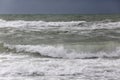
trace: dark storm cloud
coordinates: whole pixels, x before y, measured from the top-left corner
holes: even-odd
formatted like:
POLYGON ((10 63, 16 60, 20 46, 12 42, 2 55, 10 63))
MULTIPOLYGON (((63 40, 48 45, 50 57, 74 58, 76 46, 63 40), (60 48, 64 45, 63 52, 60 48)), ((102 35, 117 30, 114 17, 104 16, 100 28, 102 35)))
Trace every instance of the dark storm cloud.
POLYGON ((47 13, 45 14, 54 13, 83 13, 81 14, 86 13, 119 13, 120 11, 120 0, 0 0, 0 13, 47 13))

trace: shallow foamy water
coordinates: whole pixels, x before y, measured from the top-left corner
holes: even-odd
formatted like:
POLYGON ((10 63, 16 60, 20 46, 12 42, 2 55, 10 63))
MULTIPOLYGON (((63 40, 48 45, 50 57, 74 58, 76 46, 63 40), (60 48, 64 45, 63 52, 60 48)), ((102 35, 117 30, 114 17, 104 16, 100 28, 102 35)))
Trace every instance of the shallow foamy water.
POLYGON ((115 59, 60 59, 42 58, 36 58, 28 56, 19 55, 8 54, 10 55, 2 54, 0 56, 0 79, 3 80, 97 80, 110 80, 108 79, 115 80, 119 80, 120 78, 120 61, 119 59, 113 60, 115 59))

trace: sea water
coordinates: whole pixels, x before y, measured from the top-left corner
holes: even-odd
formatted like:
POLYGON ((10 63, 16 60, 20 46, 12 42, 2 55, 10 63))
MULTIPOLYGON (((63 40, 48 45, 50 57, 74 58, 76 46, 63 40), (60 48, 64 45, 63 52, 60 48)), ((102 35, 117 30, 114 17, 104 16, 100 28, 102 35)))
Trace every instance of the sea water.
POLYGON ((120 78, 120 23, 120 15, 0 15, 0 70, 0 80, 119 80, 120 78))

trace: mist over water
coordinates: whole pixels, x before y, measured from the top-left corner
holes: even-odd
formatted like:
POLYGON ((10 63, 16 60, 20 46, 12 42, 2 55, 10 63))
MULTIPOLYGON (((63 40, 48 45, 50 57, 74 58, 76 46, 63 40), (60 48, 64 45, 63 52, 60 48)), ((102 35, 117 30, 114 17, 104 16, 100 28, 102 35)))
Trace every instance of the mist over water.
POLYGON ((21 19, 17 18, 22 15, 17 16, 17 17, 13 16, 5 17, 4 14, 0 20, 0 65, 1 63, 0 70, 0 75, 1 79, 6 80, 23 80, 21 79, 28 80, 40 80, 38 79, 45 80, 57 80, 55 79, 62 80, 60 79, 67 80, 93 80, 97 79, 101 80, 108 79, 113 79, 119 80, 119 75, 120 71, 119 67, 120 57, 120 24, 119 17, 115 19, 111 18, 109 14, 109 17, 105 19, 102 17, 106 17, 105 15, 97 17, 100 19, 94 21, 95 17, 96 16, 87 16, 85 17, 89 19, 89 21, 81 19, 82 20, 80 20, 72 15, 68 17, 64 16, 63 21, 62 21, 58 19, 62 19, 60 15, 55 18, 54 16, 52 21, 50 17, 46 16, 47 20, 42 20, 41 17, 45 17, 45 14, 44 16, 42 15, 37 18, 40 20, 25 20, 32 17, 28 16, 27 16, 21 19), (73 20, 69 20, 72 18, 73 16, 73 20), (8 78, 5 77, 7 76, 8 78))

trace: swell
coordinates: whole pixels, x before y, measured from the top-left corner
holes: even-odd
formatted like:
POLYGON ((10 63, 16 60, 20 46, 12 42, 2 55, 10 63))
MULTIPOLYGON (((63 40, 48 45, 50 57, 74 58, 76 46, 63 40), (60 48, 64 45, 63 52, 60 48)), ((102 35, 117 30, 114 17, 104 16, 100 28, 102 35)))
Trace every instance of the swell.
POLYGON ((120 33, 115 30, 99 30, 101 29, 97 30, 88 32, 90 31, 86 32, 88 31, 78 31, 76 32, 72 31, 74 32, 70 31, 65 32, 63 31, 49 31, 51 30, 46 31, 42 30, 44 31, 21 31, 17 30, 13 32, 12 31, 10 32, 2 33, 0 36, 0 41, 2 41, 9 44, 17 45, 21 44, 22 45, 34 45, 47 44, 45 45, 49 44, 47 45, 52 44, 80 44, 81 42, 85 42, 87 43, 92 42, 96 42, 97 45, 97 42, 110 42, 108 41, 118 42, 119 44, 120 40, 120 33))

